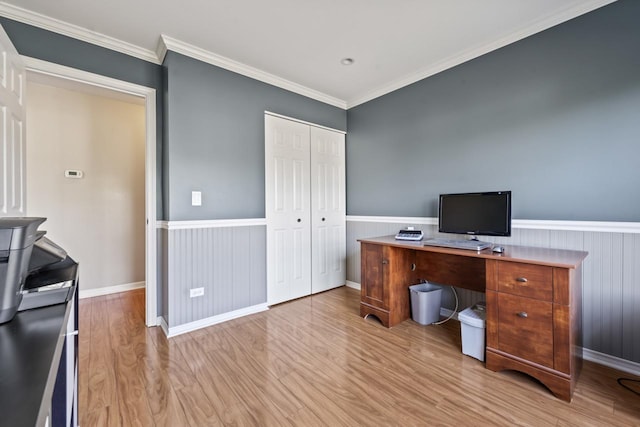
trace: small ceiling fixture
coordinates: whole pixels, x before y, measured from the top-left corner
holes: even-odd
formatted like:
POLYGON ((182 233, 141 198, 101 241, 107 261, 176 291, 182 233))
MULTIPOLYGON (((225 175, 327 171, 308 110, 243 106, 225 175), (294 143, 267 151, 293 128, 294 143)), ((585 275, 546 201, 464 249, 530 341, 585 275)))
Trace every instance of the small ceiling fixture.
POLYGON ((353 64, 354 63, 354 59, 350 58, 344 58, 340 61, 342 65, 348 66, 353 64))

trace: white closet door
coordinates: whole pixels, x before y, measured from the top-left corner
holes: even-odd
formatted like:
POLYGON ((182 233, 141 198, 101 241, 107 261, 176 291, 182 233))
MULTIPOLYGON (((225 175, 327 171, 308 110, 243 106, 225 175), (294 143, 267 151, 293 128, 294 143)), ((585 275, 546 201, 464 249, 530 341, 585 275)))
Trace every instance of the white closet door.
POLYGON ((311 294, 311 221, 309 192, 310 162, 310 134, 309 126, 288 120, 265 115, 265 160, 267 243, 267 298, 270 305, 311 294))
POLYGON ((345 225, 346 221, 345 192, 345 134, 315 127, 311 127, 311 188, 312 230, 312 293, 320 292, 346 284, 346 234, 345 225))
POLYGON ((26 74, 24 65, 19 55, 2 27, 0 26, 0 165, 0 216, 26 216, 26 164, 25 127, 26 113, 25 94, 26 74))

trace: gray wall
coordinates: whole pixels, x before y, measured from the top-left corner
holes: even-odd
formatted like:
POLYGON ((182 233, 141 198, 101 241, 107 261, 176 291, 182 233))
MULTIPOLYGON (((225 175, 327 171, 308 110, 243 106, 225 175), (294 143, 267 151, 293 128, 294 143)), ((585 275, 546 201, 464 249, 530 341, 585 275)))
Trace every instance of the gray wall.
POLYGON ((157 219, 163 219, 163 210, 161 193, 162 161, 162 113, 163 109, 162 84, 162 70, 161 66, 85 42, 5 18, 0 16, 0 22, 19 53, 23 55, 58 64, 156 89, 156 115, 157 159, 156 170, 158 179, 157 190, 157 219))
POLYGON ((439 193, 498 190, 513 190, 513 217, 522 219, 640 221, 640 168, 637 161, 640 156, 640 1, 622 0, 615 3, 349 110, 347 144, 347 211, 349 215, 379 215, 437 217, 437 197, 439 193))
POLYGON ((346 131, 346 112, 341 109, 193 59, 174 52, 168 52, 163 64, 166 74, 165 183, 165 212, 168 220, 186 220, 256 218, 264 218, 264 111, 266 110, 337 129, 346 131), (191 207, 191 194, 193 190, 202 192, 202 207, 191 207))

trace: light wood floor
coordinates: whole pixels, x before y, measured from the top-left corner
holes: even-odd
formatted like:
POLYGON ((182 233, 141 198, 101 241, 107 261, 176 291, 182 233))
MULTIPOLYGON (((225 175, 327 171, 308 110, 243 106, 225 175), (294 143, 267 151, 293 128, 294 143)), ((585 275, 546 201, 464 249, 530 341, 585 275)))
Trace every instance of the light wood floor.
POLYGON ((461 354, 459 323, 454 321, 442 326, 421 326, 409 320, 391 329, 384 328, 377 321, 358 317, 359 292, 346 288, 339 289, 277 306, 265 312, 231 321, 167 340, 160 328, 145 328, 144 323, 144 291, 134 291, 80 301, 80 327, 79 420, 81 426, 213 426, 217 425, 378 426, 530 425, 535 426, 619 426, 640 425, 640 398, 616 384, 616 377, 628 375, 586 361, 571 405, 557 399, 540 384, 525 375, 512 372, 491 373, 481 362, 461 354))

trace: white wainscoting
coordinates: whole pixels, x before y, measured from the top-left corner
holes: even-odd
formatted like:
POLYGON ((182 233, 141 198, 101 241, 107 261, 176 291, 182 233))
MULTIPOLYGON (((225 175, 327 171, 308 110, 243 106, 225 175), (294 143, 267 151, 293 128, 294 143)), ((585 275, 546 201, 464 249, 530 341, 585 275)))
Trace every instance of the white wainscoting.
MULTIPOLYGON (((512 220, 512 237, 485 237, 481 239, 499 244, 520 245, 589 251, 583 267, 583 343, 586 360, 590 360, 630 372, 637 372, 640 365, 640 223, 512 220)), ((448 236, 437 232, 437 218, 426 218, 347 216, 347 280, 350 287, 359 288, 360 278, 360 246, 357 239, 394 234, 401 228, 412 226, 422 229, 426 238, 448 236)), ((460 310, 484 298, 484 294, 458 289, 460 300, 460 310)), ((450 293, 444 292, 442 305, 447 309, 453 308, 450 293)))
POLYGON ((266 220, 262 218, 245 219, 194 221, 159 221, 159 275, 161 279, 162 311, 161 315, 163 328, 170 337, 237 317, 266 309, 266 220), (192 298, 189 291, 195 288, 202 288, 203 295, 192 298))
MULTIPOLYGON (((589 255, 583 264, 583 342, 585 359, 637 374, 640 360, 640 223, 625 223, 513 220, 511 237, 494 238, 488 237, 482 239, 502 244, 548 247, 589 251, 589 255)), ((200 266, 213 263, 241 266, 243 271, 253 271, 243 281, 264 280, 264 261, 254 264, 241 261, 251 250, 256 261, 264 258, 264 219, 242 220, 158 222, 162 233, 166 233, 167 258, 165 267, 166 281, 178 277, 193 262, 200 266), (193 251, 204 250, 207 255, 192 259, 193 251), (230 250, 238 239, 248 245, 230 250), (216 232, 205 229, 221 229, 216 232)), ((347 216, 347 286, 360 289, 360 251, 357 239, 394 234, 401 228, 411 226, 423 229, 427 238, 442 236, 437 231, 437 218, 377 217, 347 216)), ((169 286, 162 295, 173 300, 173 322, 167 323, 167 313, 163 313, 164 330, 169 334, 174 335, 222 321, 231 316, 248 314, 244 310, 261 309, 265 300, 247 300, 243 307, 230 307, 220 312, 202 313, 194 318, 186 314, 193 314, 188 298, 184 307, 175 301, 185 299, 175 294, 183 295, 191 285, 185 284, 177 286, 163 282, 163 286, 169 286)), ((484 298, 484 294, 458 288, 460 310, 484 298)), ((449 291, 443 294, 443 314, 453 308, 453 300, 449 291)), ((245 298, 256 291, 242 292, 245 298)), ((265 285, 262 281, 259 285, 260 292, 265 285)))

